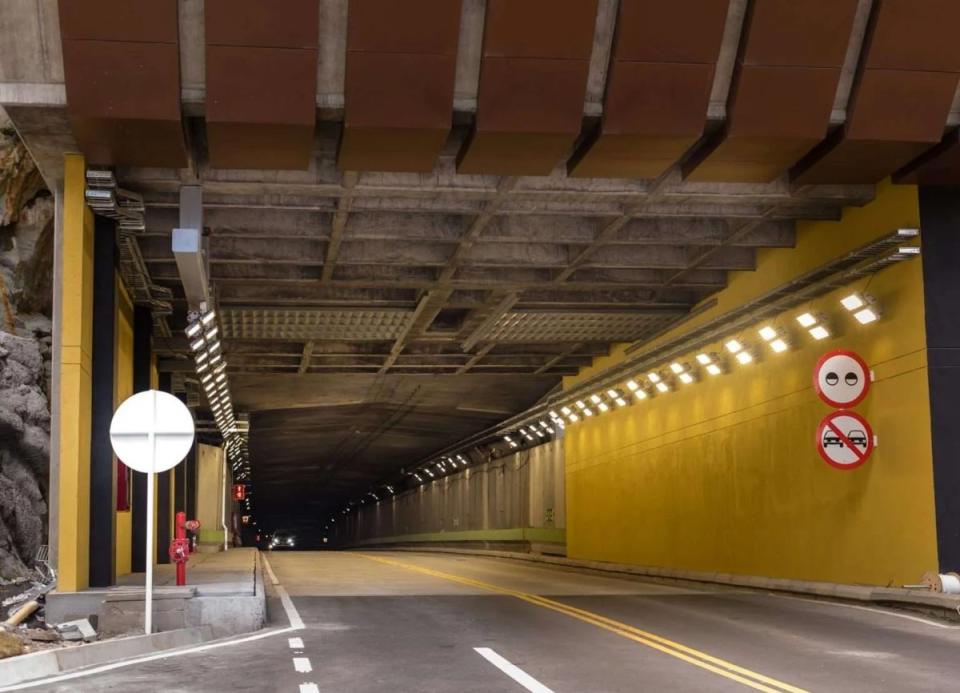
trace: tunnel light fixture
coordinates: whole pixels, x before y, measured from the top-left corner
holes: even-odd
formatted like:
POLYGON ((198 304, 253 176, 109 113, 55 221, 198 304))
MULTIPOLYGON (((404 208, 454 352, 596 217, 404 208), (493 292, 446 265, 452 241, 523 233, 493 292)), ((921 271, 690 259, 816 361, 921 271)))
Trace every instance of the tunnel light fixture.
POLYGON ((565 406, 561 408, 561 412, 562 412, 564 416, 568 416, 569 417, 571 415, 572 411, 569 406, 565 406))
POLYGON ((204 334, 204 338, 209 342, 215 339, 218 333, 218 327, 214 326, 204 334))
POLYGON ((725 347, 728 352, 732 354, 736 354, 742 351, 744 348, 743 344, 739 340, 735 339, 730 339, 725 343, 725 347))
POLYGON ((696 356, 697 362, 701 365, 706 366, 710 365, 713 361, 712 357, 705 353, 701 353, 696 356))
POLYGON ((635 380, 631 379, 626 382, 626 388, 632 392, 636 392, 640 387, 638 383, 635 380))
POLYGON ((782 353, 788 350, 789 346, 787 342, 782 338, 778 338, 768 343, 770 347, 775 353, 782 353))
POLYGON ((208 369, 209 367, 209 363, 205 362, 201 363, 198 363, 196 369, 198 373, 202 373, 208 369))
POLYGON ((594 394, 590 396, 590 399, 593 404, 600 404, 602 400, 600 396, 598 394, 594 394))
POLYGON ((688 385, 694 383, 695 381, 694 377, 688 372, 684 372, 679 374, 678 379, 683 383, 688 385))
POLYGON ((597 406, 599 410, 601 413, 605 413, 609 411, 609 407, 606 403, 602 402, 600 402, 597 406))
POLYGON ((778 337, 778 331, 773 327, 768 325, 761 328, 758 331, 759 334, 764 341, 770 342, 778 337))
POLYGON ((226 378, 225 374, 221 372, 222 373, 218 374, 215 378, 215 382, 219 383, 224 382, 226 378))
POLYGON ((185 330, 186 336, 190 339, 194 339, 201 333, 202 329, 202 325, 198 322, 194 322, 189 324, 185 330))
POLYGON ((667 383, 660 381, 662 382, 657 382, 655 386, 658 392, 662 393, 666 393, 670 392, 670 388, 667 383))
POLYGON ((723 373, 722 367, 715 363, 711 363, 706 368, 707 372, 712 376, 717 376, 723 373))
POLYGON ((578 407, 581 411, 586 409, 586 405, 582 400, 578 400, 576 403, 577 409, 578 407))
POLYGON ((817 324, 818 320, 814 314, 810 312, 806 312, 796 317, 797 322, 803 327, 808 329, 813 326, 817 324))
POLYGON ((737 353, 735 357, 738 362, 742 365, 747 365, 753 362, 754 358, 752 354, 747 350, 742 350, 737 353))
POLYGON ((875 322, 879 319, 880 315, 876 300, 872 295, 856 292, 841 299, 841 304, 848 312, 852 313, 854 317, 860 324, 865 325, 875 322))
POLYGON ((685 372, 685 367, 681 364, 677 362, 673 362, 675 363, 670 364, 670 369, 674 374, 678 375, 685 372))
POLYGON ((205 362, 209 357, 206 352, 201 352, 195 355, 195 359, 198 364, 205 362))
POLYGON ((576 423, 580 420, 579 416, 575 413, 571 413, 568 418, 571 424, 572 423, 576 423))
POLYGON ((608 389, 606 394, 610 399, 614 400, 621 396, 620 394, 617 390, 613 389, 608 389))
POLYGON ((660 383, 662 379, 661 379, 660 375, 656 372, 650 372, 647 377, 651 382, 655 384, 660 383))
POLYGON ((210 325, 216 319, 216 314, 214 310, 210 310, 204 314, 201 318, 201 322, 205 327, 210 325))
POLYGON ((583 414, 587 417, 592 417, 593 415, 593 411, 589 408, 584 408, 583 410, 583 414))
POLYGON ((551 419, 555 419, 560 418, 555 410, 551 410, 548 414, 551 419))
POLYGON ((196 352, 201 350, 205 345, 205 341, 201 338, 197 339, 190 343, 190 347, 191 351, 196 352))
POLYGON ((758 332, 761 337, 775 353, 783 353, 789 349, 789 345, 786 333, 782 330, 768 325, 759 329, 758 332))
POLYGON ((829 338, 831 336, 829 330, 825 326, 821 325, 816 325, 809 330, 810 335, 816 340, 819 341, 829 338))
POLYGON ((618 407, 624 407, 628 405, 628 403, 625 399, 621 397, 617 397, 614 401, 618 407))
POLYGON ((633 392, 634 396, 639 400, 643 400, 648 398, 648 393, 643 388, 639 388, 633 392))

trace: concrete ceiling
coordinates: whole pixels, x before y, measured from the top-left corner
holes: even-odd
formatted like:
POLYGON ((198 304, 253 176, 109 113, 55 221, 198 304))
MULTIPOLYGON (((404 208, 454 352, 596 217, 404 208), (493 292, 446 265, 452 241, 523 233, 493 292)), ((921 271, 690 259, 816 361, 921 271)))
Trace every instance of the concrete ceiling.
POLYGON ((173 291, 172 338, 158 340, 162 369, 192 389, 183 328, 187 307, 170 246, 181 185, 202 185, 212 287, 220 313, 237 411, 251 413, 251 446, 257 507, 278 512, 295 497, 317 512, 331 508, 421 457, 524 409, 618 342, 641 342, 679 320, 727 284, 729 272, 754 270, 758 251, 793 246, 797 220, 830 219, 873 198, 875 182, 935 145, 960 118, 955 96, 960 65, 932 62, 922 46, 890 40, 897 20, 923 24, 951 3, 911 0, 905 19, 902 0, 828 0, 803 3, 748 3, 744 0, 557 0, 517 3, 500 0, 409 0, 391 32, 381 31, 397 2, 359 0, 290 0, 289 12, 261 15, 262 3, 201 0, 119 2, 104 0, 59 5, 53 0, 4 0, 4 23, 23 40, 0 46, 0 104, 6 109, 52 186, 61 177, 63 152, 83 150, 91 163, 112 167, 121 186, 144 197, 147 228, 135 238, 152 281, 173 291), (858 90, 887 89, 861 77, 890 68, 908 81, 936 71, 934 91, 890 106, 878 120, 876 92, 857 101, 858 90), (443 93, 424 92, 423 74, 444 82, 443 93), (115 70, 107 85, 83 77, 115 70), (860 168, 842 166, 849 151, 860 168))

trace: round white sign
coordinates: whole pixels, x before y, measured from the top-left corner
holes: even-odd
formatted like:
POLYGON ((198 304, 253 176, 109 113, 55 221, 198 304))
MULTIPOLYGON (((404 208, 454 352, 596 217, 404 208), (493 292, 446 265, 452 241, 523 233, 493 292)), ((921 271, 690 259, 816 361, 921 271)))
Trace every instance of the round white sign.
POLYGON ((136 393, 123 402, 114 414, 110 429, 111 444, 117 457, 128 467, 142 473, 159 473, 169 470, 181 462, 189 451, 194 439, 195 429, 191 413, 183 402, 169 393, 153 390, 136 393))
POLYGON ((820 398, 829 405, 839 408, 845 408, 855 406, 865 399, 870 390, 871 378, 869 368, 863 358, 851 351, 837 350, 825 354, 816 365, 814 375, 814 386, 820 398))

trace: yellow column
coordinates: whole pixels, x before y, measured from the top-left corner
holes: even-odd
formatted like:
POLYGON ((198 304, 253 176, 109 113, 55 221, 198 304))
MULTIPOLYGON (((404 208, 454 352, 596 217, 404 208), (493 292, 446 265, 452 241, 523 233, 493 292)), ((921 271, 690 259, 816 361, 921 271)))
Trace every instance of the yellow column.
MULTIPOLYGON (((115 339, 115 372, 114 376, 115 394, 115 408, 133 394, 133 305, 129 295, 118 274, 116 281, 117 309, 115 339)), ((132 572, 132 510, 116 511, 116 540, 115 553, 116 575, 125 575, 132 572)))
POLYGON ((59 529, 58 540, 59 572, 58 589, 65 592, 81 590, 88 586, 89 570, 89 525, 92 361, 93 261, 93 215, 85 203, 85 162, 83 156, 70 154, 65 157, 62 258, 63 268, 60 300, 62 305, 59 407, 60 414, 59 437, 59 529))

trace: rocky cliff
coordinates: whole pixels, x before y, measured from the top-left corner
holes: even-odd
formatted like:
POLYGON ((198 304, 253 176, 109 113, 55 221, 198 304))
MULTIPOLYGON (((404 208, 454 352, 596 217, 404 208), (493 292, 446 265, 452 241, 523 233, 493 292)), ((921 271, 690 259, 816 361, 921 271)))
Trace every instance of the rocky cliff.
POLYGON ((0 110, 0 581, 26 576, 40 545, 46 543, 50 432, 50 377, 53 233, 53 201, 28 153, 4 114, 0 110))

